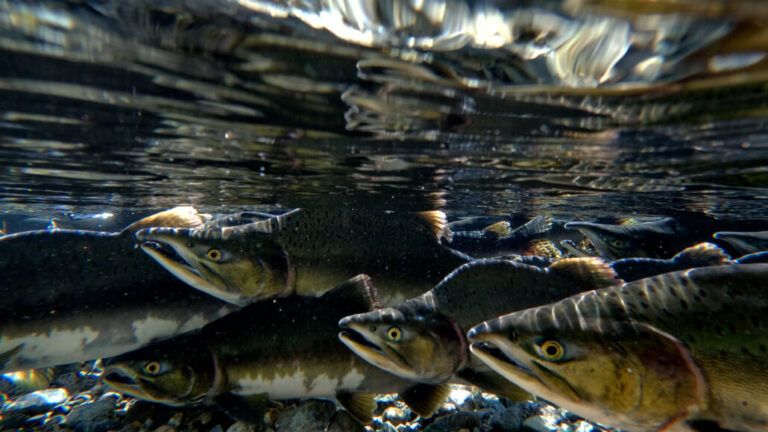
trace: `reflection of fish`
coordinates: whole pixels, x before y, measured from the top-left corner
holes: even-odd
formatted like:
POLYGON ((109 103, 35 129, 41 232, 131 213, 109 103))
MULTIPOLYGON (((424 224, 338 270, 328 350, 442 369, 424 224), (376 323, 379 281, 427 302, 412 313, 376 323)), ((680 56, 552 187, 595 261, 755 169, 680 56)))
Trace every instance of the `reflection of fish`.
POLYGON ((564 230, 564 222, 543 216, 538 216, 513 229, 509 220, 498 221, 478 230, 461 230, 453 227, 450 241, 445 243, 455 249, 475 257, 497 257, 514 254, 547 256, 555 258, 561 257, 561 250, 554 244, 564 238, 568 238, 577 241, 583 236, 570 230, 564 230))
POLYGON ((629 282, 665 273, 694 268, 726 264, 730 262, 730 257, 716 245, 709 243, 702 243, 685 249, 669 259, 647 258, 625 258, 611 262, 610 265, 624 281, 629 282))
POLYGON ((724 241, 731 245, 738 253, 744 255, 762 251, 768 251, 768 231, 750 232, 732 232, 722 231, 714 234, 714 238, 720 240, 724 241))
POLYGON ((473 325, 511 311, 548 303, 585 290, 618 284, 615 274, 602 260, 594 258, 564 259, 544 269, 506 260, 483 259, 461 266, 434 288, 423 295, 389 308, 346 317, 339 324, 344 330, 339 337, 351 350, 376 366, 406 378, 429 383, 444 382, 455 374, 487 390, 497 392, 513 398, 525 397, 525 393, 516 387, 507 385, 493 373, 470 359, 464 334, 473 325))
POLYGON ((564 227, 568 229, 576 229, 582 232, 591 242, 601 256, 607 259, 618 259, 632 257, 669 258, 677 252, 690 245, 696 243, 701 236, 692 232, 673 218, 665 218, 654 221, 615 225, 586 222, 569 222, 564 227))
POLYGON ((217 402, 236 417, 238 408, 255 410, 251 417, 259 418, 258 409, 269 399, 335 397, 359 419, 370 419, 373 403, 373 393, 403 391, 403 397, 420 415, 427 416, 441 404, 447 390, 441 386, 419 385, 403 380, 369 365, 347 350, 337 339, 337 321, 344 316, 369 310, 376 305, 375 294, 368 277, 360 275, 319 297, 294 296, 254 303, 197 331, 130 353, 105 361, 104 379, 112 388, 142 399, 172 405, 181 405, 207 401, 217 402))
POLYGON ((713 423, 722 428, 755 432, 768 429, 768 376, 765 372, 765 360, 768 353, 768 322, 764 313, 768 305, 768 264, 715 266, 665 274, 620 286, 579 294, 552 304, 513 313, 480 324, 468 332, 473 354, 516 384, 529 391, 589 419, 630 431, 685 430, 715 430, 713 423))
POLYGON ((229 302, 240 304, 265 298, 290 294, 319 295, 321 287, 330 287, 359 273, 370 274, 377 284, 383 303, 388 304, 423 293, 454 269, 471 259, 438 243, 438 239, 445 234, 445 221, 443 212, 399 213, 328 209, 301 209, 268 219, 244 225, 201 229, 148 229, 137 233, 138 240, 158 242, 173 248, 181 260, 148 248, 143 249, 175 275, 194 287, 229 302))
POLYGON ((193 208, 177 208, 142 219, 118 233, 60 230, 17 233, 0 238, 0 272, 3 276, 0 286, 0 354, 0 371, 42 367, 92 359, 107 355, 115 355, 143 345, 153 340, 198 327, 232 309, 219 301, 195 293, 134 247, 133 234, 136 230, 150 226, 197 226, 202 222, 193 208))

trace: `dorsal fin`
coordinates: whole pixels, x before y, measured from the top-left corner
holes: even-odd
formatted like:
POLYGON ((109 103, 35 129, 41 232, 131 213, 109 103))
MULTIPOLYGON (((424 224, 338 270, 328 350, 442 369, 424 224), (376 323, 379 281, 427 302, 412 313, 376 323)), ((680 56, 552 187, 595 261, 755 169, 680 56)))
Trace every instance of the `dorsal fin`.
POLYGON ((191 228, 195 228, 204 224, 205 220, 194 207, 188 206, 180 206, 148 216, 129 225, 121 231, 121 234, 131 234, 145 228, 156 227, 191 228))
POLYGON ((562 253, 550 240, 544 239, 535 239, 528 242, 523 252, 523 255, 531 255, 552 258, 562 258, 562 253))
POLYGON ((509 236, 513 231, 509 222, 504 220, 492 224, 483 229, 484 233, 496 239, 497 239, 509 236))
POLYGON ((514 229, 510 235, 513 235, 525 237, 544 233, 550 230, 552 226, 552 217, 540 215, 533 218, 524 224, 514 229))
POLYGON ((361 393, 339 392, 336 396, 337 401, 355 418, 362 423, 366 424, 370 423, 373 415, 373 411, 376 406, 375 397, 375 393, 361 393))
POLYGON ((376 289, 373 285, 369 276, 364 274, 360 274, 337 286, 324 294, 322 298, 330 301, 334 304, 342 304, 352 308, 359 307, 360 311, 377 309, 381 307, 376 289))
POLYGON ((725 264, 730 262, 730 256, 724 252, 721 248, 711 243, 705 242, 687 248, 675 255, 671 260, 677 263, 692 268, 725 264))
POLYGON ((400 398, 417 414, 423 418, 427 418, 433 415, 446 399, 450 391, 448 384, 440 384, 436 385, 428 384, 416 384, 399 393, 400 398))
POLYGON ((618 276, 616 272, 602 259, 595 257, 581 257, 577 258, 566 258, 556 262, 547 268, 552 272, 560 274, 573 280, 581 286, 593 289, 602 288, 622 284, 623 282, 618 276))
POLYGON ((446 216, 444 212, 437 210, 433 211, 424 211, 416 213, 424 224, 433 234, 438 241, 443 239, 450 242, 451 235, 446 216))

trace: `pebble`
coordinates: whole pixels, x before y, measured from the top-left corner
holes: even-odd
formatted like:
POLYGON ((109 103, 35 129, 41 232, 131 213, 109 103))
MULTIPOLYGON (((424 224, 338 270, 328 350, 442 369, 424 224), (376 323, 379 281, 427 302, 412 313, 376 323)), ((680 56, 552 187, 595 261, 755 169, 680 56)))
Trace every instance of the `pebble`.
POLYGON ((287 408, 277 419, 275 425, 276 431, 324 432, 328 426, 336 410, 336 406, 333 402, 321 400, 309 400, 299 406, 287 408))
POLYGON ((541 416, 543 415, 539 415, 527 418, 523 423, 523 431, 542 432, 552 432, 561 430, 551 417, 541 416))
POLYGON ((483 423, 483 419, 484 413, 478 412, 473 412, 457 411, 446 416, 438 418, 431 424, 424 429, 424 432, 454 432, 462 429, 466 429, 470 431, 481 430, 483 423))
POLYGON ((465 405, 474 402, 474 397, 473 393, 465 388, 459 387, 455 387, 451 389, 448 400, 460 409, 465 405))
POLYGON ((346 411, 340 410, 335 414, 328 427, 326 432, 361 432, 365 431, 365 427, 346 411))
POLYGON ((238 421, 234 423, 225 431, 228 432, 255 432, 255 426, 241 421, 238 421))
POLYGON ((409 422, 409 417, 408 413, 403 409, 395 406, 391 406, 386 408, 382 414, 382 417, 384 421, 388 422, 394 426, 404 423, 409 422))
POLYGON ((84 403, 73 407, 71 411, 66 417, 65 425, 78 432, 105 432, 111 429, 119 428, 122 424, 117 420, 110 417, 114 410, 117 401, 117 397, 106 396, 92 402, 84 403))

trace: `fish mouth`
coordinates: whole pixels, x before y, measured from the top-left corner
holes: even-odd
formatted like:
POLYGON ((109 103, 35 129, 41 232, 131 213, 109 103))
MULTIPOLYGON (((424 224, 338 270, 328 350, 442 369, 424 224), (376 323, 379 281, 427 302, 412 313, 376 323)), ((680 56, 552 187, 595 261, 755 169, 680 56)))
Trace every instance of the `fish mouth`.
POLYGON ((423 380, 423 378, 417 374, 406 359, 395 350, 388 346, 383 344, 377 343, 376 337, 369 333, 365 325, 354 323, 348 323, 342 320, 339 325, 345 329, 338 336, 340 341, 358 356, 375 366, 381 369, 404 378, 414 380, 423 380))
POLYGON ((138 380, 138 377, 131 369, 118 366, 110 366, 104 371, 103 380, 107 385, 123 393, 138 397, 145 398, 145 393, 138 380))
POLYGON ((211 281, 208 275, 204 274, 195 266, 197 260, 193 253, 187 248, 183 239, 172 237, 180 232, 190 230, 158 228, 141 230, 137 235, 137 239, 144 241, 140 246, 143 251, 172 274, 190 286, 207 294, 238 306, 242 306, 246 303, 240 294, 231 293, 221 284, 217 284, 211 281), (166 246, 174 250, 172 254, 162 246, 166 246))
POLYGON ((495 369, 500 368, 511 369, 513 368, 521 373, 536 377, 536 375, 531 368, 526 365, 515 358, 507 355, 498 346, 491 342, 486 341, 472 343, 470 346, 470 351, 488 365, 495 369))
POLYGON ((560 401, 565 398, 578 402, 581 398, 575 388, 558 373, 539 361, 525 354, 524 350, 516 344, 510 343, 502 336, 491 334, 481 334, 474 337, 475 342, 470 345, 470 352, 508 380, 531 393, 552 401, 560 401))

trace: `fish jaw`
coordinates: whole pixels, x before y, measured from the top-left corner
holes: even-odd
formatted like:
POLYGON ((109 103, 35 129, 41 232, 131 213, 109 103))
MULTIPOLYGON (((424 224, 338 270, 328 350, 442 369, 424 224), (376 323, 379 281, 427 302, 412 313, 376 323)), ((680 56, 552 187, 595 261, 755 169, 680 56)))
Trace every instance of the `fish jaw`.
POLYGON ((423 380, 410 366, 405 359, 394 350, 384 344, 378 342, 378 340, 369 330, 366 325, 358 323, 351 323, 345 320, 340 321, 340 327, 346 330, 339 333, 339 340, 355 354, 376 367, 404 378, 418 381, 423 380))
POLYGON ((151 394, 142 384, 141 377, 129 367, 118 365, 112 365, 105 368, 103 376, 103 380, 108 386, 117 391, 139 399, 171 406, 180 407, 186 405, 185 403, 171 399, 159 398, 151 394))
MULTIPOLYGON (((523 349, 504 336, 493 333, 480 333, 471 331, 468 335, 471 353, 498 373, 527 391, 553 401, 562 399, 562 397, 555 394, 537 374, 536 371, 541 368, 529 360, 523 349)), ((571 390, 569 397, 577 396, 571 390)))
POLYGON ((242 306, 248 303, 242 295, 223 290, 217 285, 211 282, 199 272, 196 268, 192 266, 189 258, 184 255, 185 248, 174 246, 175 243, 170 242, 166 242, 186 263, 182 263, 165 254, 162 250, 147 243, 141 245, 142 250, 172 274, 192 287, 205 293, 234 305, 242 306))

